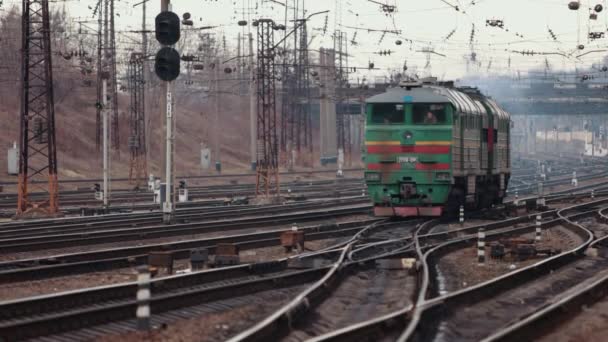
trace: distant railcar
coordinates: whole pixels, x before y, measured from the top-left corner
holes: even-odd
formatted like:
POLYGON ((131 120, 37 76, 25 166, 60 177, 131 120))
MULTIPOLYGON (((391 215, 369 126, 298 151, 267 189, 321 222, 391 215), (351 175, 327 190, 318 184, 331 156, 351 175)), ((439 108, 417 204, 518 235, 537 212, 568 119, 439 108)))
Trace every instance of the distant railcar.
POLYGON ((461 205, 474 209, 485 208, 503 201, 510 176, 510 115, 502 109, 490 98, 485 96, 475 88, 465 87, 454 88, 452 83, 433 83, 409 82, 370 98, 366 102, 365 157, 365 179, 370 196, 374 204, 374 213, 378 216, 436 216, 457 214, 461 205))

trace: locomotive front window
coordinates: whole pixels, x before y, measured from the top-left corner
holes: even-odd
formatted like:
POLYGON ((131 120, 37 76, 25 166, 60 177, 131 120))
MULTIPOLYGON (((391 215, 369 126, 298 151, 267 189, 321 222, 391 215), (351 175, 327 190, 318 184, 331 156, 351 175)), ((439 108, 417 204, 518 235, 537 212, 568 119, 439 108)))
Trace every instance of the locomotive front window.
POLYGON ((403 104, 383 104, 373 104, 372 108, 371 121, 374 124, 400 124, 404 123, 405 119, 405 113, 403 104))
POLYGON ((414 104, 412 110, 412 119, 414 124, 424 124, 428 125, 443 124, 449 123, 447 121, 447 104, 414 104))

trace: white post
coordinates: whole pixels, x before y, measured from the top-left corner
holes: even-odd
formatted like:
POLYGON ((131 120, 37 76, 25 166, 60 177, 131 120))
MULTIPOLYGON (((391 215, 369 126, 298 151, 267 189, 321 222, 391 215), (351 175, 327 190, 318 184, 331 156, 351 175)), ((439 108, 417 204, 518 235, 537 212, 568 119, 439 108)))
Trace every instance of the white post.
POLYGON ((215 90, 214 103, 215 109, 214 122, 213 149, 215 164, 216 172, 221 173, 221 156, 220 137, 221 133, 220 126, 220 80, 219 82, 220 74, 220 59, 216 58, 215 62, 214 83, 214 92, 215 90))
POLYGON ((107 78, 104 77, 102 81, 102 115, 103 137, 103 195, 102 193, 103 201, 103 206, 106 210, 109 206, 109 156, 108 141, 109 133, 108 131, 109 127, 108 123, 107 96, 107 78))
POLYGON ((462 204, 459 209, 459 222, 462 227, 464 224, 464 207, 462 204))
POLYGON ((594 189, 591 189, 591 194, 590 194, 592 201, 594 198, 594 189))
POLYGON ((249 33, 249 76, 249 107, 250 129, 250 147, 251 169, 254 170, 256 169, 257 157, 257 117, 256 88, 256 83, 254 80, 253 38, 252 34, 249 33))
POLYGON ((541 219, 542 219, 541 215, 536 215, 536 219, 535 236, 535 240, 536 242, 540 242, 541 240, 541 219))
POLYGON ((519 201, 518 190, 515 190, 515 196, 514 205, 517 206, 519 205, 519 201))
POLYGON ((344 152, 343 148, 339 148, 338 151, 338 158, 337 163, 338 167, 337 174, 336 172, 337 177, 343 177, 343 173, 344 157, 344 152))
POLYGON ((578 184, 576 175, 576 171, 573 171, 572 176, 572 186, 577 187, 578 184))
POLYGON ((478 265, 483 266, 485 262, 485 231, 483 227, 480 227, 478 231, 478 249, 477 253, 478 257, 478 265))
POLYGON ((136 297, 137 301, 137 308, 136 312, 137 330, 150 330, 150 305, 149 305, 151 296, 150 285, 150 275, 149 270, 147 264, 142 266, 138 267, 138 276, 137 278, 138 288, 136 297))
POLYGON ((170 89, 170 85, 167 85, 166 102, 167 103, 166 110, 166 145, 165 168, 166 179, 165 200, 163 207, 163 222, 167 223, 171 223, 173 216, 173 206, 171 193, 172 189, 172 142, 171 138, 172 136, 172 95, 170 89))

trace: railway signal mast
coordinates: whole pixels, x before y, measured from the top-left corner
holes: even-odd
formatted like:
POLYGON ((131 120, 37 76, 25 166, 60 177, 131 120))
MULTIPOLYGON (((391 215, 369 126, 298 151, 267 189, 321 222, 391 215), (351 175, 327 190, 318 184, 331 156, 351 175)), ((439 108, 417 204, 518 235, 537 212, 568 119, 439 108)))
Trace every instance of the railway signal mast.
POLYGON ((48 0, 23 0, 22 17, 22 74, 20 128, 20 144, 17 217, 44 216, 55 216, 59 214, 58 205, 58 189, 56 147, 55 138, 54 104, 49 12, 48 0), (35 201, 29 197, 31 187, 36 187, 45 194, 40 200, 35 201), (41 185, 35 184, 35 180, 39 180, 41 185))
POLYGON ((175 80, 179 75, 180 71, 180 54, 171 46, 178 42, 180 38, 180 21, 179 16, 169 10, 169 0, 161 0, 161 13, 155 18, 156 38, 163 47, 157 52, 155 60, 155 73, 163 81, 166 95, 165 136, 165 189, 164 193, 165 199, 162 207, 163 217, 163 222, 167 223, 171 223, 174 217, 175 207, 172 200, 173 196, 172 185, 173 157, 173 126, 172 103, 171 81, 175 80))

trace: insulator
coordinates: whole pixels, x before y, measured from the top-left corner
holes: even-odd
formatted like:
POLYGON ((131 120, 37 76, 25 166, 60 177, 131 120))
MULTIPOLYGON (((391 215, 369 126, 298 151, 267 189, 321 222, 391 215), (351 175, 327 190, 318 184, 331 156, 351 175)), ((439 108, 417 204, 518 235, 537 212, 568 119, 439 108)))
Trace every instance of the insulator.
POLYGON ((607 66, 603 66, 601 69, 601 71, 605 72, 608 71, 608 67, 607 66))
POLYGON ((185 12, 182 17, 185 20, 189 20, 191 18, 191 14, 189 12, 185 12))
POLYGON ((568 8, 571 10, 578 10, 580 6, 580 2, 576 1, 572 1, 568 4, 568 8))
POLYGON ((247 25, 247 21, 245 20, 240 20, 239 22, 238 20, 238 25, 241 26, 245 26, 247 25))
POLYGON ((193 69, 196 70, 204 70, 204 65, 200 64, 195 64, 194 66, 193 64, 193 69))
POLYGON ((396 40, 395 43, 397 45, 402 45, 402 41, 400 40, 396 40))
POLYGON ((603 10, 603 6, 601 4, 597 4, 596 6, 595 4, 594 11, 598 13, 599 13, 603 10))
POLYGON ((224 70, 225 73, 228 74, 232 73, 232 69, 230 67, 226 67, 224 70))
POLYGON ((580 50, 583 50, 585 48, 583 44, 580 44, 576 47, 580 50))

